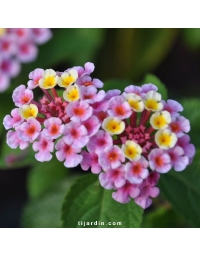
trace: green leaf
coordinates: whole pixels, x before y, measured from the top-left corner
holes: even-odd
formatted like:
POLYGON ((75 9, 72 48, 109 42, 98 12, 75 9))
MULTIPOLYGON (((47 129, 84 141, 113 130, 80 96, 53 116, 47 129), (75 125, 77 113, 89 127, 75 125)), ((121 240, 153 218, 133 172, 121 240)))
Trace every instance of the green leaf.
POLYGON ((138 29, 137 32, 137 37, 134 43, 135 45, 135 50, 133 53, 133 60, 134 62, 132 66, 133 68, 133 73, 134 79, 135 79, 139 78, 142 74, 153 71, 158 64, 165 58, 173 45, 176 39, 178 34, 178 30, 176 29, 162 28, 156 28, 152 29, 138 29))
POLYGON ((182 35, 184 40, 188 47, 191 47, 189 48, 196 50, 194 49, 199 49, 200 45, 200 28, 186 28, 182 29, 182 35))
POLYGON ((24 208, 21 217, 21 226, 24 228, 57 228, 61 227, 60 218, 62 204, 65 196, 66 192, 74 182, 79 176, 78 175, 74 175, 69 177, 68 177, 54 186, 44 194, 38 198, 30 201, 24 208))
POLYGON ((157 86, 158 88, 158 92, 162 95, 162 99, 166 99, 164 100, 168 99, 168 95, 167 90, 164 84, 165 83, 160 82, 162 81, 154 75, 152 74, 148 74, 144 77, 144 81, 143 79, 142 84, 146 84, 151 83, 157 86))
POLYGON ((190 133, 191 141, 194 145, 200 147, 200 142, 199 138, 200 130, 200 111, 198 111, 200 108, 200 102, 198 98, 192 98, 190 99, 184 99, 180 101, 184 109, 184 111, 180 114, 182 115, 188 119, 189 119, 190 123, 191 129, 190 133))
POLYGON ((158 207, 152 211, 145 213, 144 212, 143 221, 141 227, 144 228, 183 228, 190 227, 190 226, 181 215, 177 214, 178 213, 174 211, 174 209, 168 206, 162 206, 158 207))
POLYGON ((119 29, 110 29, 106 31, 108 31, 106 44, 101 54, 100 65, 101 65, 99 69, 102 75, 99 77, 108 77, 124 79, 125 78, 129 78, 134 81, 138 81, 148 72, 153 72, 158 65, 164 60, 169 52, 173 46, 179 33, 179 29, 163 28, 149 28, 137 29, 129 28, 123 29, 117 28, 119 29))
POLYGON ((112 199, 112 191, 106 190, 99 185, 98 177, 93 174, 89 174, 82 177, 72 186, 65 199, 64 204, 62 210, 62 226, 66 228, 80 228, 85 226, 81 225, 81 221, 90 222, 85 227, 111 228, 116 228, 139 227, 142 220, 143 209, 142 209, 132 201, 127 204, 121 204, 112 199), (105 225, 100 225, 102 221, 105 225), (116 225, 120 223, 121 221, 121 225, 116 225), (97 225, 93 224, 96 223, 97 225))
POLYGON ((51 161, 42 163, 38 163, 34 168, 32 168, 28 175, 27 185, 29 197, 32 199, 35 199, 39 197, 47 191, 52 187, 52 185, 61 180, 66 176, 67 172, 68 171, 66 167, 54 157, 51 161))
POLYGON ((186 219, 190 223, 195 227, 200 227, 200 184, 200 150, 198 150, 195 157, 193 162, 187 169, 180 173, 173 171, 161 176, 158 186, 161 188, 161 192, 172 205, 176 211, 186 219))

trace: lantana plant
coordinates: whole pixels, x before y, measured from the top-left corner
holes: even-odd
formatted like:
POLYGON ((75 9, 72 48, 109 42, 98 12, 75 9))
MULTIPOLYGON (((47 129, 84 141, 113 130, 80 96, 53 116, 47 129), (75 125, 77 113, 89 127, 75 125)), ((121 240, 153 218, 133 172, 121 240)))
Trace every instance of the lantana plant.
POLYGON ((0 28, 0 92, 4 91, 9 87, 11 78, 15 77, 19 74, 21 67, 20 63, 25 63, 32 62, 37 56, 38 50, 37 46, 46 42, 51 38, 52 34, 49 28, 0 28))
POLYGON ((68 168, 76 167, 80 164, 84 171, 91 169, 92 173, 98 175, 101 186, 109 190, 115 190, 112 194, 113 199, 121 203, 127 203, 132 199, 143 208, 150 207, 152 199, 159 195, 159 190, 156 186, 161 174, 169 172, 172 168, 178 172, 183 171, 192 161, 195 154, 194 145, 190 143, 190 138, 187 134, 190 130, 190 121, 179 114, 183 109, 182 105, 176 101, 171 99, 164 101, 156 86, 152 84, 145 84, 141 86, 128 85, 123 92, 117 89, 106 91, 102 90, 103 82, 90 76, 94 69, 94 63, 87 62, 83 67, 77 66, 68 69, 63 72, 56 72, 52 69, 44 70, 40 68, 36 69, 29 74, 29 80, 27 86, 21 85, 14 90, 12 97, 16 107, 11 111, 11 115, 6 115, 3 121, 4 127, 8 130, 7 137, 7 144, 14 149, 18 147, 23 150, 32 145, 36 160, 41 162, 51 161, 54 150, 56 158, 68 168), (43 97, 38 100, 34 98, 34 92, 37 88, 43 91, 43 97), (62 97, 60 93, 63 88, 62 97))

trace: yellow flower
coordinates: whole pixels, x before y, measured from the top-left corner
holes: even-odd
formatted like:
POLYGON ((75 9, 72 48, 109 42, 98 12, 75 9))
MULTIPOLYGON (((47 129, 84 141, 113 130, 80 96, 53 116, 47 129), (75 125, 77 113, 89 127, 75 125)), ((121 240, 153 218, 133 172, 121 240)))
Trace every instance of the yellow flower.
POLYGON ((69 69, 71 70, 65 72, 61 75, 62 76, 58 78, 58 85, 61 87, 67 88, 69 86, 75 82, 76 82, 76 80, 78 77, 78 72, 74 69, 69 69))
POLYGON ((164 129, 166 130, 160 130, 156 132, 155 137, 156 144, 160 147, 159 148, 163 149, 167 149, 172 148, 174 147, 177 141, 177 137, 175 133, 172 132, 168 129, 164 129))
POLYGON ((77 101, 80 97, 79 87, 75 84, 76 85, 71 85, 64 91, 63 96, 64 99, 69 102, 77 101))
POLYGON ((55 87, 57 83, 58 77, 56 74, 56 72, 52 69, 48 69, 46 70, 45 70, 42 77, 39 81, 39 86, 44 89, 49 89, 55 87))
POLYGON ((125 98, 129 104, 132 109, 136 112, 142 112, 144 109, 144 104, 141 97, 134 93, 128 93, 130 94, 126 94, 125 97, 125 98))
POLYGON ((102 124, 103 129, 107 132, 112 135, 119 134, 120 134, 124 131, 125 127, 125 123, 120 119, 116 117, 108 117, 106 118, 105 118, 102 124))
POLYGON ((35 104, 31 104, 29 105, 23 105, 20 109, 19 107, 19 112, 22 118, 27 119, 31 117, 36 118, 38 113, 38 109, 36 105, 35 104))
POLYGON ((133 141, 129 140, 128 139, 124 145, 122 145, 122 151, 123 151, 125 156, 131 161, 136 161, 140 159, 142 151, 142 147, 141 149, 140 145, 133 141))
POLYGON ((160 111, 162 112, 157 112, 152 115, 150 119, 150 123, 154 129, 164 129, 168 127, 168 126, 171 122, 171 116, 169 112, 167 111, 160 111))
POLYGON ((145 108, 148 110, 154 111, 158 111, 162 110, 163 106, 163 103, 159 101, 161 101, 161 94, 158 93, 154 91, 150 91, 145 95, 144 102, 145 108))

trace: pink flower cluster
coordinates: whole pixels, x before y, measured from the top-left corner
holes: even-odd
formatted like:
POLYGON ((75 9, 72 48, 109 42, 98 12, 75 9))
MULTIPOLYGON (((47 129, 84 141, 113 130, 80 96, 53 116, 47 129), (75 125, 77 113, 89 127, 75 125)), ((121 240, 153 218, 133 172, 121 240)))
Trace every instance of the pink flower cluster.
POLYGON ((152 84, 145 84, 140 87, 132 85, 126 87, 123 93, 116 89, 107 92, 98 89, 103 87, 103 83, 98 79, 92 79, 90 75, 94 69, 94 64, 88 62, 82 67, 74 67, 62 72, 56 72, 51 69, 36 69, 29 74, 28 89, 25 85, 21 85, 15 89, 12 96, 16 107, 11 111, 11 115, 6 115, 3 121, 5 129, 9 130, 7 134, 7 144, 13 149, 18 147, 23 150, 31 144, 33 149, 36 153, 35 158, 39 161, 50 161, 54 151, 58 160, 63 162, 66 167, 75 167, 80 164, 83 170, 87 171, 90 167, 92 173, 98 174, 101 186, 109 190, 114 190, 112 198, 121 203, 126 203, 133 199, 142 209, 150 206, 153 198, 158 196, 160 190, 156 186, 160 177, 160 173, 166 173, 172 168, 176 171, 183 171, 191 163, 195 153, 194 145, 190 143, 190 138, 187 134, 190 129, 190 122, 179 114, 184 109, 179 103, 173 100, 164 101, 158 92, 158 88, 152 84), (44 95, 39 101, 35 101, 33 91, 37 88, 41 89, 44 95), (59 96, 61 90, 55 90, 56 85, 64 89, 63 95, 59 96))
POLYGON ((38 51, 37 44, 42 44, 46 42, 50 39, 52 35, 50 29, 46 28, 13 28, 1 29, 0 27, 0 92, 5 91, 8 87, 10 83, 10 79, 17 76, 19 74, 21 66, 20 63, 25 63, 33 61, 36 57, 38 51))

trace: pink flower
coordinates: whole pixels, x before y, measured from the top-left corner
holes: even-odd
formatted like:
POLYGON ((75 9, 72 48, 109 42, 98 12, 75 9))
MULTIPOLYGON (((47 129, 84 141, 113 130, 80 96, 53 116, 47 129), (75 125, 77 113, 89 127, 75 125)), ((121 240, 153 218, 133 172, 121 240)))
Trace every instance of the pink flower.
POLYGON ((108 108, 108 101, 104 99, 102 101, 96 102, 92 104, 93 111, 98 112, 102 112, 100 111, 106 112, 108 108))
POLYGON ((7 115, 4 117, 3 124, 6 130, 13 128, 21 124, 24 120, 20 115, 19 113, 19 109, 17 108, 13 109, 11 112, 11 116, 9 115, 7 115))
POLYGON ((176 117, 180 115, 181 114, 177 113, 183 111, 183 108, 181 104, 174 100, 169 100, 171 99, 167 100, 167 102, 163 101, 165 100, 162 101, 164 106, 163 110, 167 110, 171 115, 172 117, 176 117))
POLYGON ((106 93, 104 97, 101 101, 93 103, 92 105, 93 109, 96 113, 99 112, 106 112, 108 110, 109 102, 109 101, 112 97, 117 96, 121 93, 120 90, 116 89, 114 90, 110 90, 107 92, 106 93))
POLYGON ((88 130, 84 127, 85 126, 74 122, 70 122, 70 123, 65 125, 63 133, 64 135, 63 139, 66 143, 71 145, 72 147, 77 148, 82 148, 88 143, 89 139, 87 131, 88 130))
POLYGON ((18 46, 17 57, 21 62, 25 63, 30 62, 34 60, 35 60, 36 57, 38 53, 38 48, 31 42, 24 42, 22 43, 18 46))
POLYGON ((88 103, 93 103, 101 101, 103 99, 105 95, 105 91, 102 90, 97 93, 97 88, 91 86, 89 87, 81 86, 80 90, 81 94, 81 99, 88 103))
POLYGON ((113 98, 109 101, 109 106, 108 113, 110 116, 117 117, 121 119, 123 119, 127 118, 131 116, 132 112, 131 108, 128 102, 126 102, 122 96, 117 96, 113 98))
POLYGON ((108 147, 113 145, 113 141, 111 136, 107 133, 101 130, 95 134, 95 135, 90 138, 90 140, 87 145, 87 148, 89 152, 95 152, 97 154, 101 153, 103 151, 108 147))
POLYGON ((32 118, 32 117, 28 119, 27 122, 22 123, 20 126, 18 131, 17 132, 18 136, 21 140, 29 142, 33 142, 39 135, 41 130, 41 126, 39 122, 34 118, 32 118))
POLYGON ((122 203, 123 204, 128 203, 130 200, 130 198, 135 198, 139 195, 140 191, 140 190, 137 186, 137 185, 132 184, 127 181, 124 186, 118 189, 117 191, 112 193, 112 198, 118 202, 122 203))
POLYGON ((121 92, 121 91, 117 89, 112 89, 114 90, 108 90, 106 93, 106 95, 104 99, 105 100, 109 101, 112 97, 117 96, 119 96, 121 92))
POLYGON ((82 122, 86 129, 87 129, 88 135, 90 137, 96 134, 99 129, 101 125, 101 123, 100 123, 98 118, 97 117, 92 115, 92 116, 85 121, 82 122))
POLYGON ((150 168, 154 171, 155 170, 160 173, 164 173, 168 172, 171 168, 171 161, 170 156, 161 149, 153 149, 150 153, 148 157, 149 161, 150 168))
POLYGON ((172 120, 172 121, 169 126, 172 132, 174 132, 178 138, 183 136, 185 131, 185 133, 188 133, 190 130, 190 124, 189 120, 182 116, 178 116, 176 119, 175 116, 172 120))
MULTIPOLYGON (((13 99, 18 108, 13 109, 10 115, 5 116, 3 123, 6 129, 15 129, 7 132, 7 144, 12 148, 27 148, 31 142, 37 161, 51 161, 55 143, 55 153, 58 160, 64 163, 67 168, 75 167, 80 164, 83 170, 91 169, 91 173, 98 174, 100 183, 105 189, 114 189, 112 195, 113 199, 121 203, 127 203, 133 198, 136 204, 145 209, 150 206, 154 197, 158 196, 160 190, 156 187, 161 173, 167 173, 173 166, 176 171, 182 171, 193 159, 195 152, 194 145, 190 144, 190 138, 186 134, 190 129, 189 121, 178 113, 183 108, 180 104, 172 100, 162 101, 162 96, 157 91, 157 87, 152 84, 145 84, 140 87, 132 85, 125 88, 125 92, 121 93, 120 90, 111 90, 106 93, 97 89, 104 85, 100 80, 91 78, 90 74, 94 69, 94 64, 87 62, 84 67, 69 68, 66 72, 57 72, 51 69, 36 69, 29 74, 28 89, 22 84, 13 92, 13 99), (32 89, 36 88, 44 94, 38 102, 34 99, 32 89), (63 94, 56 90, 57 85, 65 90, 63 94)), ((42 29, 36 29, 27 34, 27 30, 8 30, 15 31, 16 37, 19 37, 18 46, 27 45, 25 38, 29 38, 28 43, 32 44, 34 32, 39 37, 35 39, 38 43, 46 32, 42 29)), ((7 76, 12 73, 9 64, 4 61, 10 58, 5 55, 0 55, 0 66, 3 62, 3 69, 0 75, 0 81, 3 73, 7 76)), ((12 156, 8 159, 11 163, 18 158, 12 156)), ((25 46, 24 51, 28 50, 25 46)))
POLYGON ((98 161, 98 155, 96 153, 83 151, 81 154, 83 157, 83 159, 81 163, 81 168, 86 171, 91 167, 91 172, 95 174, 99 174, 100 173, 102 169, 98 161))
POLYGON ((29 89, 33 89, 37 87, 39 84, 39 80, 41 79, 44 72, 44 69, 38 68, 34 70, 35 71, 30 72, 29 77, 29 79, 32 79, 28 81, 28 87, 29 89))
POLYGON ((15 149, 19 146, 20 149, 22 150, 28 147, 29 146, 29 142, 24 141, 19 138, 17 132, 15 131, 9 130, 7 134, 6 141, 7 144, 10 148, 15 149))
POLYGON ((134 200, 136 204, 143 208, 144 209, 148 208, 152 203, 152 199, 150 198, 148 197, 150 197, 154 198, 158 196, 160 191, 159 188, 155 187, 151 187, 145 186, 141 188, 139 189, 141 189, 140 196, 139 196, 134 200))
POLYGON ((193 144, 190 144, 190 139, 189 135, 185 134, 185 135, 178 139, 177 143, 176 145, 181 147, 184 151, 184 155, 188 157, 189 159, 189 163, 190 165, 194 157, 195 153, 195 148, 193 144))
POLYGON ((134 93, 138 95, 139 96, 143 97, 144 93, 142 93, 142 88, 138 86, 132 85, 130 85, 123 90, 127 93, 134 93))
POLYGON ((11 34, 5 34, 5 35, 1 37, 0 42, 0 48, 1 56, 8 58, 12 55, 14 55, 16 53, 15 36, 11 34))
POLYGON ((64 164, 67 168, 75 167, 80 164, 83 158, 83 156, 77 154, 82 150, 79 148, 74 148, 70 145, 65 143, 66 142, 62 139, 60 139, 57 143, 55 147, 57 151, 56 154, 57 159, 62 162, 63 161, 65 161, 64 164))
POLYGON ((19 62, 17 60, 9 58, 4 58, 0 59, 0 69, 2 73, 6 74, 10 77, 12 78, 13 77, 17 76, 20 71, 21 68, 19 62))
POLYGON ((56 139, 61 136, 61 133, 62 135, 64 129, 64 125, 60 119, 55 117, 51 117, 44 121, 44 125, 46 129, 43 130, 44 136, 45 136, 51 139, 56 139))
POLYGON ((111 147, 107 147, 103 152, 99 153, 99 162, 102 167, 102 169, 106 171, 111 168, 114 169, 120 166, 122 162, 126 161, 125 160, 125 157, 121 149, 117 146, 109 146, 111 147))
POLYGON ((31 37, 30 29, 26 28, 13 28, 9 31, 13 33, 12 34, 16 36, 16 38, 17 42, 21 42, 19 43, 29 41, 31 37))
POLYGON ((33 98, 33 92, 31 90, 27 89, 26 89, 25 85, 21 85, 17 87, 13 92, 12 99, 13 97, 13 102, 14 102, 16 106, 21 107, 25 104, 29 104, 33 98))
POLYGON ((158 90, 157 86, 154 85, 154 84, 148 83, 150 84, 145 84, 141 86, 142 92, 143 93, 148 93, 150 91, 157 91, 158 90))
POLYGON ((146 179, 149 173, 148 169, 147 168, 149 164, 147 160, 142 156, 138 161, 132 162, 128 162, 125 166, 126 174, 126 178, 130 183, 134 184, 138 184, 142 183, 143 180, 146 179))
POLYGON ((33 143, 33 150, 38 152, 35 156, 36 159, 41 162, 50 161, 52 158, 52 156, 50 152, 53 152, 54 150, 54 143, 48 138, 43 134, 41 134, 38 139, 40 140, 33 143))
POLYGON ((51 31, 47 28, 32 28, 31 30, 32 36, 32 40, 36 43, 38 44, 42 44, 50 40, 52 36, 52 35, 51 31))
POLYGON ((101 186, 108 190, 111 189, 115 188, 113 189, 121 188, 126 183, 125 174, 124 165, 122 165, 117 168, 114 169, 110 169, 105 172, 107 173, 102 173, 99 175, 99 179, 101 186))
MULTIPOLYGON (((8 88, 10 82, 10 78, 16 77, 19 73, 21 68, 21 62, 29 62, 34 60, 37 56, 38 51, 37 44, 41 44, 45 42, 50 39, 51 35, 51 31, 47 28, 38 28, 34 29, 30 28, 4 28, 6 29, 1 29, 0 42, 0 92, 2 92, 8 88)), ((34 89, 30 86, 29 88, 34 89)))
POLYGON ((139 196, 137 196, 134 200, 136 204, 137 204, 144 209, 145 209, 151 205, 152 201, 152 200, 150 197, 154 198, 158 196, 160 191, 159 188, 155 187, 154 187, 157 183, 160 176, 159 174, 155 172, 151 172, 145 181, 141 184, 139 188, 140 188, 140 192, 139 196))
POLYGON ((101 124, 107 116, 108 118, 108 116, 107 112, 101 111, 93 111, 93 113, 98 119, 101 124))
POLYGON ((79 102, 80 101, 76 101, 74 102, 70 102, 67 107, 66 110, 68 116, 71 117, 71 121, 77 122, 81 121, 85 121, 86 120, 91 116, 93 111, 92 108, 93 107, 90 107, 88 103, 83 101, 79 102))
POLYGON ((183 171, 189 163, 189 158, 186 156, 184 156, 184 151, 181 147, 177 146, 173 148, 168 150, 167 152, 169 155, 171 159, 171 163, 174 168, 175 171, 183 171))
POLYGON ((86 75, 90 75, 94 70, 95 67, 93 63, 89 62, 87 62, 86 64, 85 62, 84 68, 80 66, 76 66, 71 69, 76 69, 78 73, 78 77, 82 77, 86 75))
POLYGON ((89 76, 87 75, 86 75, 82 76, 83 77, 77 79, 76 83, 81 86, 92 86, 98 88, 102 88, 103 86, 103 82, 98 79, 93 79, 89 76))

